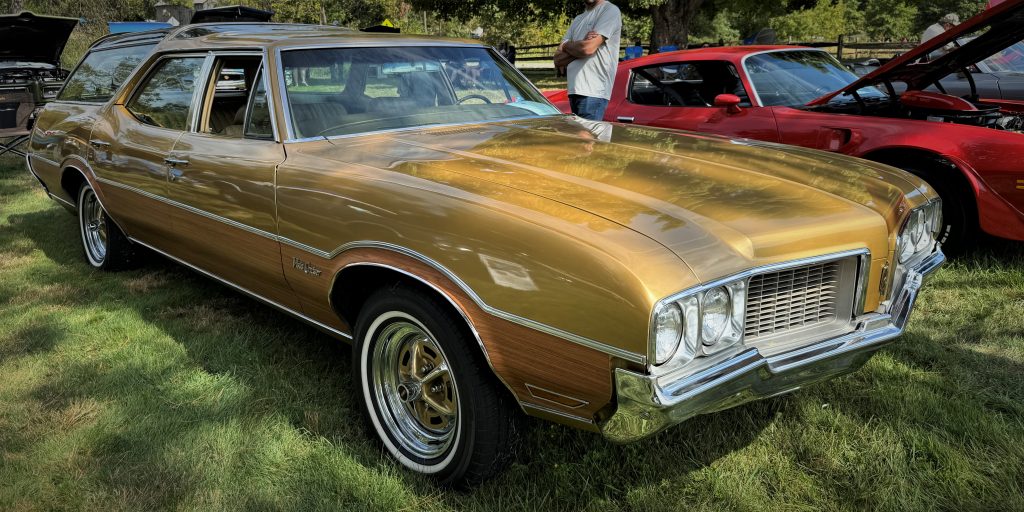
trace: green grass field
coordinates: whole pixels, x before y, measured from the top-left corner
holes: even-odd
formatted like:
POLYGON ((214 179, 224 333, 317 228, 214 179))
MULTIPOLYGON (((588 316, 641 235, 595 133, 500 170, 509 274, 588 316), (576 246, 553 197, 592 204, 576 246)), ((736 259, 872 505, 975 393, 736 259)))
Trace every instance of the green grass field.
POLYGON ((139 270, 110 274, 93 271, 84 263, 73 217, 45 196, 17 158, 0 161, 0 510, 429 510, 433 511, 548 510, 773 510, 1024 510, 1024 245, 990 244, 970 259, 948 265, 928 284, 907 334, 856 374, 790 395, 691 420, 652 439, 623 447, 609 444, 596 435, 533 420, 513 466, 500 477, 469 493, 444 490, 399 469, 363 429, 350 379, 348 346, 180 267, 156 258, 139 270))

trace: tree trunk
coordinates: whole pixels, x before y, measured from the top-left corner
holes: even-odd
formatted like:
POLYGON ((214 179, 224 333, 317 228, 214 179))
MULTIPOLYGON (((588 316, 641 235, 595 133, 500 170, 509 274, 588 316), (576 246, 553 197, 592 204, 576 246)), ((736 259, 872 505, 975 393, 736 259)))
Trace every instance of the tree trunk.
POLYGON ((12 0, 10 4, 10 12, 13 14, 20 14, 24 9, 22 0, 12 0))
POLYGON ((662 4, 650 7, 653 24, 651 35, 651 44, 652 52, 661 46, 674 45, 681 49, 685 48, 688 41, 688 35, 689 27, 703 1, 704 0, 665 0, 662 4))

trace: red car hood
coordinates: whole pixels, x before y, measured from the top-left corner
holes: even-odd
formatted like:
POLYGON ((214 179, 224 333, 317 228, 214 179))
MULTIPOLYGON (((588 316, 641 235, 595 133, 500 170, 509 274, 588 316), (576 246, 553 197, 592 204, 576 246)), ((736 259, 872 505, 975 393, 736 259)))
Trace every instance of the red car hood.
POLYGON ((888 81, 901 81, 906 83, 908 91, 923 89, 944 77, 978 62, 1024 39, 1024 0, 1006 0, 942 34, 893 59, 885 65, 841 89, 810 102, 808 106, 824 105, 837 96, 888 81), (977 35, 974 39, 931 61, 917 62, 927 55, 966 35, 977 35), (978 34, 978 31, 986 28, 986 32, 978 34))

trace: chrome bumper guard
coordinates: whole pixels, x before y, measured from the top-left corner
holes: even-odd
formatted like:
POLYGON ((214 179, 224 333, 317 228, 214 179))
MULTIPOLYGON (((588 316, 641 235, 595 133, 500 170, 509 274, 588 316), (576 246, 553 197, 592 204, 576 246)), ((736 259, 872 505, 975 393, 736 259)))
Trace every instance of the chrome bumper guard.
POLYGON ((621 369, 615 371, 617 408, 613 415, 598 425, 602 434, 613 442, 631 442, 650 436, 664 429, 698 415, 726 409, 749 401, 789 393, 799 388, 857 370, 882 346, 902 334, 921 287, 926 278, 946 261, 942 251, 936 251, 908 271, 887 313, 872 313, 858 317, 855 331, 781 354, 765 357, 756 348, 744 351, 708 369, 666 382, 662 378, 621 369))

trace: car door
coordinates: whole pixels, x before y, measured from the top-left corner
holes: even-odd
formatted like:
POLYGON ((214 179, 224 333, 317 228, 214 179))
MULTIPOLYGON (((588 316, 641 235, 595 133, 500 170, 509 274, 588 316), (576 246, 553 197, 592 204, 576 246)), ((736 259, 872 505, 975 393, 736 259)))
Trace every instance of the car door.
POLYGON ((214 55, 211 67, 212 73, 203 88, 200 113, 191 129, 179 137, 170 153, 167 186, 168 198, 184 206, 176 212, 173 221, 184 240, 179 256, 190 264, 257 295, 289 308, 298 308, 293 294, 284 279, 277 230, 274 183, 277 166, 285 160, 285 149, 275 138, 260 54, 231 53, 214 55))
POLYGON ((168 221, 167 184, 168 158, 173 145, 186 129, 194 112, 193 102, 196 82, 205 64, 205 55, 174 55, 157 60, 127 99, 110 104, 90 133, 91 165, 104 190, 104 195, 114 196, 104 204, 111 216, 119 221, 130 236, 165 251, 175 246, 174 229, 168 221))
POLYGON ((749 97, 732 64, 724 61, 694 61, 665 63, 630 69, 625 97, 614 107, 614 121, 764 140, 778 141, 778 132, 771 109, 752 107, 749 97), (739 96, 740 104, 734 107, 714 106, 716 98, 724 94, 739 96))

